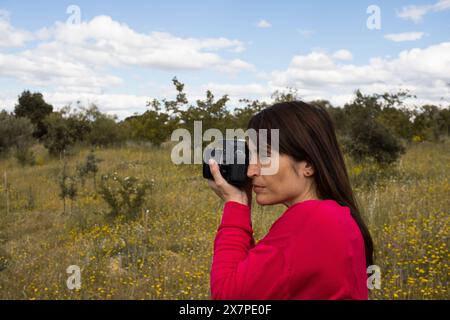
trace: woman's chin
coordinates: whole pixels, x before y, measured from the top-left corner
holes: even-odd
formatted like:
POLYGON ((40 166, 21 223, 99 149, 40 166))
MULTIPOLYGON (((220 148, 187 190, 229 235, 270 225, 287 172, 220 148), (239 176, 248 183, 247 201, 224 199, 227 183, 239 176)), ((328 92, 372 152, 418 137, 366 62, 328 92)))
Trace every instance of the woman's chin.
POLYGON ((266 196, 268 195, 261 194, 257 194, 256 196, 256 200, 257 204, 262 206, 269 205, 273 204, 273 201, 270 201, 270 197, 266 196))

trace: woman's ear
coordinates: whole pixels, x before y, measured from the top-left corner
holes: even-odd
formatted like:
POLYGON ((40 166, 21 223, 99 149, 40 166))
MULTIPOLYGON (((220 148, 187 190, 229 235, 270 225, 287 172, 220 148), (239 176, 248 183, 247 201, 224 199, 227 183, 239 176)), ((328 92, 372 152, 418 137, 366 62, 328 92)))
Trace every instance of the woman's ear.
POLYGON ((306 161, 305 160, 303 167, 303 175, 306 177, 310 177, 314 175, 315 171, 313 165, 306 161))

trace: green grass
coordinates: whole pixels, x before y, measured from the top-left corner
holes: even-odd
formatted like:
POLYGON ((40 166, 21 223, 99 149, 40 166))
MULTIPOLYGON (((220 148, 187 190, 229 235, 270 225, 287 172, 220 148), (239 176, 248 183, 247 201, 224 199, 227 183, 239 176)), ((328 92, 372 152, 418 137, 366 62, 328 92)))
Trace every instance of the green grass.
MULTIPOLYGON (((134 147, 119 149, 97 150, 95 155, 103 160, 100 164, 100 174, 116 172, 123 177, 134 176, 142 180, 154 179, 155 187, 150 191, 138 220, 109 222, 104 218, 109 208, 96 193, 89 178, 72 205, 63 214, 63 204, 59 196, 58 176, 63 165, 59 159, 52 159, 40 148, 37 153, 37 166, 21 167, 12 159, 0 160, 1 185, 0 190, 0 299, 209 299, 209 273, 211 264, 214 236, 220 221, 223 204, 207 186, 201 175, 201 166, 175 166, 170 162, 170 149, 159 150, 134 147), (82 288, 78 291, 67 290, 66 267, 77 264, 82 270, 82 288), (6 209, 6 196, 3 184, 4 171, 9 181, 9 214, 6 209)), ((376 263, 381 267, 382 277, 381 289, 370 291, 371 299, 449 299, 449 255, 448 246, 450 199, 450 143, 440 144, 413 144, 397 165, 384 169, 369 164, 356 166, 348 160, 349 171, 359 203, 374 238, 376 249, 376 263)), ((283 206, 260 207, 254 203, 253 220, 256 239, 261 239, 284 210, 283 206)), ((87 149, 69 158, 69 172, 74 173, 76 164, 82 162, 88 153, 87 149)))

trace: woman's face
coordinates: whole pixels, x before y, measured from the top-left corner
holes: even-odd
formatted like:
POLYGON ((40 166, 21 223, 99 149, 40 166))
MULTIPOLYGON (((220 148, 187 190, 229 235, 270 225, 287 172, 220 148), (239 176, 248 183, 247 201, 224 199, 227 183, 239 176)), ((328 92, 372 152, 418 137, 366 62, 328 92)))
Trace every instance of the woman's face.
MULTIPOLYGON (((259 205, 265 205, 284 204, 288 207, 298 202, 311 199, 317 199, 314 182, 314 169, 307 161, 298 162, 288 155, 277 154, 279 161, 279 167, 277 172, 273 175, 262 175, 261 172, 265 166, 270 166, 270 164, 262 164, 258 156, 255 164, 250 164, 247 173, 248 177, 252 179, 253 189, 256 195, 256 200, 259 205)), ((268 156, 272 159, 276 159, 274 152, 269 151, 268 156)))

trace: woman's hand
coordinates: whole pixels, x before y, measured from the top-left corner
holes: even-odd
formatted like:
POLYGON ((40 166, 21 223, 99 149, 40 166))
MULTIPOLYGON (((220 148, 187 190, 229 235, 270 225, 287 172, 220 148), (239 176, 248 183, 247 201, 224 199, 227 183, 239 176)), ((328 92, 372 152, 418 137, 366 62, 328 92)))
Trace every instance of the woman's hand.
POLYGON ((252 185, 250 184, 246 186, 244 190, 241 190, 234 186, 228 183, 222 176, 220 172, 219 165, 212 158, 209 162, 210 169, 213 177, 214 177, 214 181, 208 179, 208 184, 211 188, 220 198, 226 202, 231 201, 237 202, 251 207, 252 197, 252 185))

